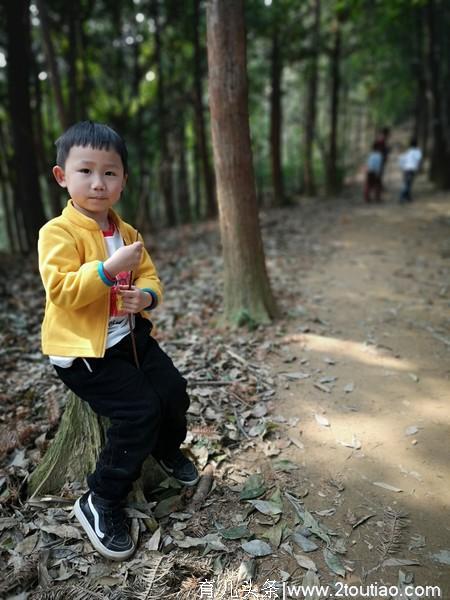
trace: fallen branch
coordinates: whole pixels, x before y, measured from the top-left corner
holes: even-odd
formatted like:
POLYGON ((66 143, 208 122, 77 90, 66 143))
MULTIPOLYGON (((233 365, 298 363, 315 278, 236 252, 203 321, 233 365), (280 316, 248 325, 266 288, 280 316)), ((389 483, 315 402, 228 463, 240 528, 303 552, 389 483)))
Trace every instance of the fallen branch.
POLYGON ((189 504, 187 505, 186 510, 191 513, 198 511, 203 504, 212 486, 213 481, 214 477, 214 470, 212 465, 208 464, 202 471, 201 477, 196 490, 189 504))

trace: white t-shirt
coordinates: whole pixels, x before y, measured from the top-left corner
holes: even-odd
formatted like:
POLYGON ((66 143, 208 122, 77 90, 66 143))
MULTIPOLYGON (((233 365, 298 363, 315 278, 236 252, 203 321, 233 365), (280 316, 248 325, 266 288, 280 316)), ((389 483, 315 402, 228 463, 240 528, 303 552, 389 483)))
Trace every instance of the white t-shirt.
POLYGON ((417 171, 417 170, 422 159, 422 151, 418 148, 411 148, 400 156, 400 165, 403 170, 417 171))
MULTIPOLYGON (((130 332, 128 320, 128 314, 121 310, 121 300, 118 294, 118 285, 129 285, 130 272, 120 272, 116 277, 116 282, 110 289, 110 297, 109 320, 106 344, 106 349, 115 345, 130 332)), ((108 256, 110 256, 117 250, 124 245, 123 241, 117 228, 111 223, 111 228, 107 231, 103 231, 108 256)), ((67 368, 71 366, 76 357, 56 356, 49 356, 50 362, 62 368, 67 368)), ((134 328, 135 322, 135 318, 132 314, 132 327, 134 328)))

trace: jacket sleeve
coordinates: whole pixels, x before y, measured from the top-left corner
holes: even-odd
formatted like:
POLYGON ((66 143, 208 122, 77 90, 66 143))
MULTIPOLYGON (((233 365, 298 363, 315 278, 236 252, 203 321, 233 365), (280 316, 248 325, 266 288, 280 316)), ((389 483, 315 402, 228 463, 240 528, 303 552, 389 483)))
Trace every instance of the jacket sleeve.
MULTIPOLYGON (((144 249, 139 267, 135 272, 134 285, 139 288, 150 293, 153 299, 153 301, 148 310, 156 308, 157 305, 162 302, 163 296, 163 287, 153 262, 145 247, 144 249)), ((138 239, 143 243, 143 239, 140 233, 138 239)))
POLYGON ((58 225, 49 223, 40 230, 38 245, 39 261, 39 269, 48 300, 59 307, 75 309, 81 308, 109 294, 109 287, 102 278, 101 274, 102 264, 101 260, 96 260, 83 263, 78 251, 75 240, 68 231, 58 225))

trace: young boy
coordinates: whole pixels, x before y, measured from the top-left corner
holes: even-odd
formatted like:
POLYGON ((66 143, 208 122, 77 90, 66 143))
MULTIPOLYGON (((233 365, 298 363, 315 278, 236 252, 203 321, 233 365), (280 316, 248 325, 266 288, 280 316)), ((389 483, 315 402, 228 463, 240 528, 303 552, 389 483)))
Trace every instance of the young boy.
POLYGON ((144 460, 152 453, 164 470, 185 485, 192 486, 198 482, 197 468, 179 451, 186 434, 186 412, 189 405, 185 380, 150 334, 152 328, 147 312, 154 309, 162 299, 162 286, 152 261, 135 229, 121 219, 111 208, 119 201, 128 176, 126 146, 121 137, 107 125, 86 121, 73 125, 57 141, 57 164, 52 171, 60 186, 67 189, 70 198, 61 215, 51 220, 41 229, 38 243, 40 271, 46 293, 45 315, 42 326, 42 347, 62 381, 97 413, 111 419, 106 443, 98 459, 94 472, 88 476, 88 491, 75 503, 75 514, 96 550, 108 559, 121 560, 128 558, 135 550, 123 509, 125 499, 139 475, 144 460))
POLYGON ((379 146, 378 142, 375 142, 372 147, 372 151, 369 155, 367 162, 367 167, 366 180, 364 192, 364 197, 366 202, 371 202, 372 198, 372 191, 374 194, 374 198, 375 202, 381 202, 381 192, 382 188, 381 181, 381 173, 383 161, 383 156, 379 146))

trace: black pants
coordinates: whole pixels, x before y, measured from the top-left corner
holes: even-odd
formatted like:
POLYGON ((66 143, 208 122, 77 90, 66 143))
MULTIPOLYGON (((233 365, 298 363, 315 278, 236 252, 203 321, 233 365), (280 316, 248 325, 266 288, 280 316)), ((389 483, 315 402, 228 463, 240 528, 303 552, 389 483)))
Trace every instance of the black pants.
POLYGON ((179 448, 186 435, 186 414, 189 404, 185 380, 174 366, 170 358, 163 352, 154 338, 150 337, 150 322, 137 316, 135 333, 140 369, 135 367, 130 335, 126 336, 115 346, 106 350, 105 358, 87 358, 92 373, 83 360, 78 357, 70 368, 55 367, 59 377, 75 394, 88 403, 97 414, 109 418, 111 423, 107 433, 107 441, 98 459, 95 471, 87 477, 89 488, 102 497, 118 501, 124 499, 132 487, 132 483, 140 476, 142 464, 149 454, 159 457, 168 457, 179 448))

